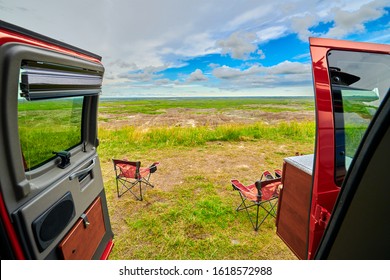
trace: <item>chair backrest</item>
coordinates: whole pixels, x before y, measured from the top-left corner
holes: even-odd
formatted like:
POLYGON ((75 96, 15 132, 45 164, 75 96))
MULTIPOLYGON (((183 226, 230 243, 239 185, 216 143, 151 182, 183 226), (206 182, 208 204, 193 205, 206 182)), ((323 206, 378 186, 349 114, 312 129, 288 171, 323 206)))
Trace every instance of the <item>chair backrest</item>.
POLYGON ((117 176, 125 177, 130 178, 139 178, 141 162, 139 161, 129 161, 113 159, 114 169, 116 173, 117 176))

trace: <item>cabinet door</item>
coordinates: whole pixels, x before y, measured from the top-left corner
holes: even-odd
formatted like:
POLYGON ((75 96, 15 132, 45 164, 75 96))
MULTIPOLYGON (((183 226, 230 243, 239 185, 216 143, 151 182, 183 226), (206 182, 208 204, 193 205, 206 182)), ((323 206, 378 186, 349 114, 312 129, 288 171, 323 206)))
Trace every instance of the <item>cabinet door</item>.
POLYGON ((307 236, 308 232, 310 201, 311 195, 312 177, 313 155, 301 156, 286 158, 283 167, 283 177, 282 181, 283 185, 279 199, 278 206, 278 210, 276 223, 278 236, 283 240, 299 259, 307 259, 307 236), (304 169, 301 163, 305 163, 304 169))

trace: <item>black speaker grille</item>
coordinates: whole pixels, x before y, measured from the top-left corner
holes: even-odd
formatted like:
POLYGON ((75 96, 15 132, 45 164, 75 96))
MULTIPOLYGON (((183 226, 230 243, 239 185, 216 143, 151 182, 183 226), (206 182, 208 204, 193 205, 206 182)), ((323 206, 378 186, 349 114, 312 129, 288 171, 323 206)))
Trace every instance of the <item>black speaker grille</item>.
POLYGON ((35 237, 40 251, 42 251, 47 248, 54 239, 62 232, 72 219, 75 215, 75 211, 74 206, 73 199, 70 192, 69 192, 59 200, 41 215, 37 219, 33 221, 32 226, 35 237))

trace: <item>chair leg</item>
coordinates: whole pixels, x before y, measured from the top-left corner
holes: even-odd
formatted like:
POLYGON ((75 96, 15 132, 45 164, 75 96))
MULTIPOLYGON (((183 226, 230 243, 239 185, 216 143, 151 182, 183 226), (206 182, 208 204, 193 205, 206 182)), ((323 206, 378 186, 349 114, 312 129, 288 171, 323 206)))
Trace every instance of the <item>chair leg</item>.
POLYGON ((259 209, 260 205, 257 203, 252 204, 247 206, 245 202, 246 200, 246 198, 239 192, 242 202, 236 209, 237 212, 243 210, 245 210, 250 221, 254 230, 257 231, 259 227, 258 223, 259 213, 259 209), (248 210, 249 208, 253 207, 256 206, 256 218, 255 223, 253 220, 248 210))
POLYGON ((143 200, 142 191, 141 181, 139 181, 139 185, 140 199, 138 200, 142 201, 143 200))
POLYGON ((118 176, 117 178, 116 176, 116 180, 117 194, 118 198, 121 196, 119 190, 118 176))
POLYGON ((276 211, 275 209, 277 204, 276 201, 274 202, 275 199, 271 199, 273 200, 267 201, 270 207, 271 208, 267 209, 261 204, 260 206, 266 211, 266 214, 260 223, 259 226, 260 227, 261 225, 265 220, 268 216, 272 216, 272 217, 276 218, 276 211))
POLYGON ((257 231, 269 215, 273 216, 271 217, 276 217, 276 211, 275 209, 277 204, 274 200, 278 201, 277 200, 276 198, 262 203, 258 203, 254 202, 253 204, 249 205, 248 206, 245 202, 247 199, 239 192, 240 196, 242 200, 241 204, 236 208, 236 212, 237 211, 245 210, 254 230, 257 231), (252 217, 249 212, 248 209, 256 206, 256 217, 254 222, 252 217), (259 221, 260 207, 264 209, 266 213, 265 214, 265 215, 259 223, 259 221), (262 204, 266 204, 267 202, 269 205, 269 209, 268 209, 262 204))
MULTIPOLYGON (((255 205, 257 206, 256 217, 256 226, 254 228, 255 231, 258 231, 259 228, 262 223, 264 220, 263 218, 263 220, 260 224, 259 226, 258 220, 259 222, 259 207, 260 209, 259 205, 255 205)), ((253 223, 252 224, 253 226, 253 223)))
POLYGON ((150 183, 150 181, 149 180, 151 175, 150 172, 147 178, 143 178, 141 179, 143 183, 144 183, 152 188, 154 188, 154 185, 150 183))
POLYGON ((118 198, 119 198, 125 194, 126 192, 130 192, 136 199, 142 201, 143 199, 142 195, 141 182, 142 181, 138 180, 134 182, 118 178, 116 179, 117 187, 117 192, 118 198), (139 186, 139 195, 135 193, 132 189, 137 186, 138 184, 139 186), (121 194, 119 183, 120 183, 125 190, 121 194))

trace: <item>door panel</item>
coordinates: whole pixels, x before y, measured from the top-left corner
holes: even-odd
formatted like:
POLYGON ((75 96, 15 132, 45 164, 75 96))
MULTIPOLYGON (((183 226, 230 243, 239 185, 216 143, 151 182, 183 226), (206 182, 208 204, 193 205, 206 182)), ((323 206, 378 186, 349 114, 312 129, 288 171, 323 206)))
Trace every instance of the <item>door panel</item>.
MULTIPOLYGON (((57 183, 52 184, 30 200, 24 205, 14 212, 13 217, 23 228, 24 235, 26 244, 30 244, 31 250, 32 258, 45 258, 50 251, 55 249, 58 244, 73 225, 90 205, 100 194, 102 188, 97 186, 103 186, 99 162, 95 157, 96 163, 91 172, 93 179, 87 179, 90 181, 84 185, 76 178, 72 180, 69 178, 75 171, 69 172, 57 183), (42 253, 40 243, 37 242, 36 231, 34 231, 34 222, 43 214, 49 210, 60 201, 63 201, 63 197, 67 194, 70 194, 72 198, 72 203, 74 206, 74 214, 66 225, 64 225, 63 229, 54 239, 50 239, 50 244, 47 244, 46 248, 42 253)), ((56 217, 59 219, 65 219, 68 217, 66 211, 62 210, 60 215, 56 217)), ((82 166, 76 170, 81 170, 86 169, 82 166)), ((52 227, 61 225, 51 225, 52 227)))
MULTIPOLYGON (((87 211, 94 201, 99 201, 101 216, 99 229, 101 233, 93 249, 89 248, 88 257, 99 259, 111 247, 113 235, 111 229, 97 148, 97 108, 104 68, 97 60, 95 56, 88 56, 87 52, 80 54, 75 53, 76 48, 68 50, 67 45, 57 46, 31 39, 28 32, 21 34, 10 34, 0 28, 0 85, 0 152, 2 156, 0 160, 0 184, 2 208, 2 224, 7 225, 2 241, 14 240, 12 247, 15 252, 19 246, 27 259, 62 259, 63 256, 58 248, 59 244, 81 217, 87 217, 87 211)), ((8 254, 21 259, 20 254, 8 254)))

